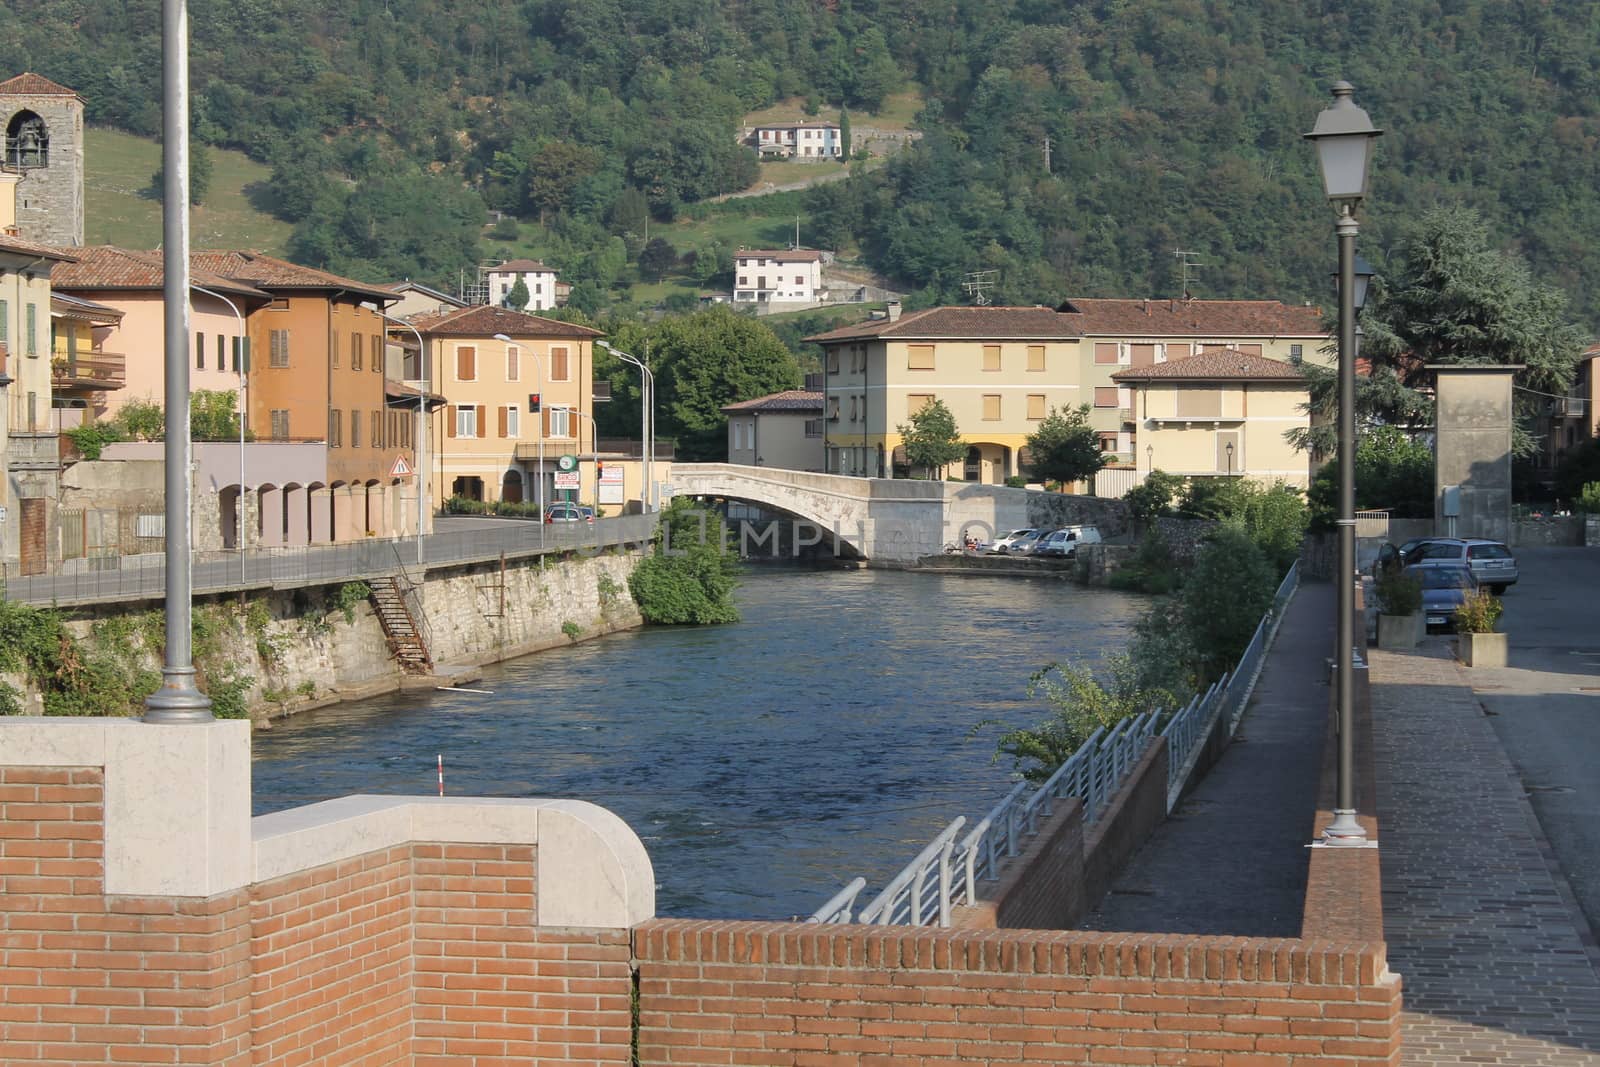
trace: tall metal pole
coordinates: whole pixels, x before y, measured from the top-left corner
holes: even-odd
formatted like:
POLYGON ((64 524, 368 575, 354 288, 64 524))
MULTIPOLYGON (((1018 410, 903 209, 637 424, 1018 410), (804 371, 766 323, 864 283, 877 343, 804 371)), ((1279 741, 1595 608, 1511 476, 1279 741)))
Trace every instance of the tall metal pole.
POLYGON ((1366 832, 1357 820, 1354 778, 1354 694, 1355 460, 1355 241, 1359 230, 1351 205, 1345 204, 1336 225, 1339 254, 1339 321, 1338 492, 1338 546, 1334 579, 1337 598, 1337 641, 1335 652, 1338 713, 1337 792, 1333 821, 1323 832, 1329 845, 1357 845, 1366 843, 1366 832))
POLYGON ((211 701, 196 687, 192 662, 191 443, 188 355, 190 314, 189 303, 189 188, 187 23, 185 0, 163 0, 163 224, 165 404, 165 652, 161 687, 146 699, 145 723, 194 723, 212 721, 211 701))

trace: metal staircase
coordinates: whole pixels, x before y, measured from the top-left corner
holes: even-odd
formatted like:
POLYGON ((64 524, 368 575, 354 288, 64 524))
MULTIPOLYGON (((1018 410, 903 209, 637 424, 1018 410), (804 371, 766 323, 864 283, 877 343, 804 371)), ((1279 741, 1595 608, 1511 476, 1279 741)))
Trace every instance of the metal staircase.
POLYGON ((416 674, 431 674, 435 669, 428 647, 425 631, 408 603, 409 582, 404 587, 398 578, 389 576, 369 578, 372 604, 384 630, 392 655, 406 672, 416 674))

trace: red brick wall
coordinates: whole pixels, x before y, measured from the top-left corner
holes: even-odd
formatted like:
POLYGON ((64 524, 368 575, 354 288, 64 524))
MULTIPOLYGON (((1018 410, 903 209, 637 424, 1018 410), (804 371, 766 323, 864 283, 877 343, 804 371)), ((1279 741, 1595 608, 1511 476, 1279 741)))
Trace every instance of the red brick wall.
POLYGON ((942 1064, 949 1061, 1168 1064, 1202 1067, 1397 1064, 1399 984, 1383 978, 1381 947, 1285 940, 1041 931, 970 931, 765 923, 653 921, 636 929, 634 947, 639 970, 640 1062, 645 1065, 942 1064))

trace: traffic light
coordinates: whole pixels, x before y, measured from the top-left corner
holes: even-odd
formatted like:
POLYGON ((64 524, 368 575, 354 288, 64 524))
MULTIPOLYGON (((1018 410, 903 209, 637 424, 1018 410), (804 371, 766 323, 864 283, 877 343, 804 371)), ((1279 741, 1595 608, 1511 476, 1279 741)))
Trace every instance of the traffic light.
POLYGON ((596 462, 596 479, 597 483, 603 479, 604 469, 604 463, 598 460, 596 462))
POLYGON ((528 396, 528 411, 531 413, 539 413, 541 409, 541 394, 537 393, 530 393, 528 396))

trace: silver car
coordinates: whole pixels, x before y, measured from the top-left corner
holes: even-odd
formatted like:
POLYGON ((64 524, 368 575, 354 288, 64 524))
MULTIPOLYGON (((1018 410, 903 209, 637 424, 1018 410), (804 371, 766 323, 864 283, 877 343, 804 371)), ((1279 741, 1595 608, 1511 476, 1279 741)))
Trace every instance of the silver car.
POLYGON ((1040 535, 1042 531, 1032 528, 1025 528, 1011 531, 987 545, 984 550, 990 553, 1000 554, 1017 553, 1025 555, 1031 545, 1040 535))
POLYGON ((1404 557, 1407 564, 1437 561, 1449 561, 1469 567, 1477 583, 1498 596, 1518 580, 1519 572, 1514 556, 1503 543, 1486 539, 1471 539, 1438 537, 1425 540, 1404 557))

